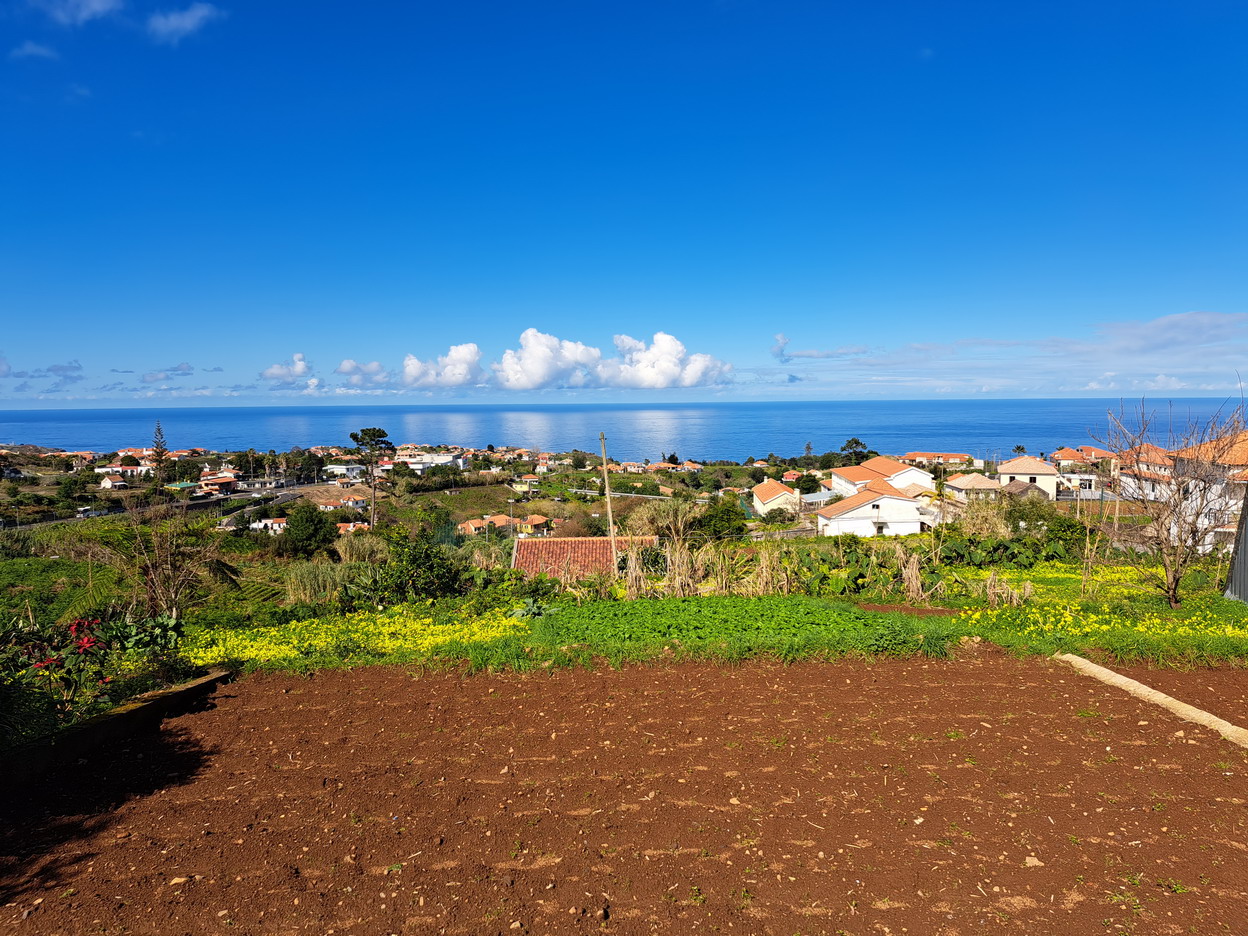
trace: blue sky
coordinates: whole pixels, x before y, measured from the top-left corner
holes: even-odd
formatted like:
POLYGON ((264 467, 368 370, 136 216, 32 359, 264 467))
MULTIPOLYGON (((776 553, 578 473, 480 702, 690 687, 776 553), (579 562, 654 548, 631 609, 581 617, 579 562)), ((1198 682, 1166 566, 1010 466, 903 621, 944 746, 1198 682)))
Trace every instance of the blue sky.
POLYGON ((371 4, 12 0, 0 8, 0 406, 8 408, 166 403, 612 401, 1094 396, 1206 396, 1237 392, 1248 349, 1248 120, 1248 6, 1238 2, 854 3, 731 0, 405 3, 371 4))

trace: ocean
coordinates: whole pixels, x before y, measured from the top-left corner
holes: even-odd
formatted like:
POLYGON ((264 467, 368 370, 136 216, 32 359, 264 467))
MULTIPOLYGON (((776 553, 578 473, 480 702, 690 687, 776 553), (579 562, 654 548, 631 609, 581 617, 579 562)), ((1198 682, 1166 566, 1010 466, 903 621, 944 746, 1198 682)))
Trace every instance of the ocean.
MULTIPOLYGON (((396 443, 522 446, 544 451, 599 450, 599 432, 606 433, 609 456, 621 460, 655 459, 674 451, 683 459, 722 460, 801 455, 809 442, 816 454, 837 450, 852 436, 884 455, 914 450, 966 452, 976 457, 996 459, 1022 444, 1029 453, 1050 452, 1063 445, 1094 444, 1106 431, 1108 411, 1121 409, 1117 399, 933 400, 912 401, 652 404, 204 407, 0 411, 0 445, 26 443, 72 450, 107 451, 150 444, 156 420, 160 420, 170 448, 285 450, 316 445, 350 445, 349 433, 364 427, 381 426, 396 443)), ((1178 426, 1231 408, 1225 399, 1149 400, 1148 406, 1163 427, 1170 419, 1178 426)), ((1139 407, 1137 401, 1125 403, 1128 413, 1139 407)))

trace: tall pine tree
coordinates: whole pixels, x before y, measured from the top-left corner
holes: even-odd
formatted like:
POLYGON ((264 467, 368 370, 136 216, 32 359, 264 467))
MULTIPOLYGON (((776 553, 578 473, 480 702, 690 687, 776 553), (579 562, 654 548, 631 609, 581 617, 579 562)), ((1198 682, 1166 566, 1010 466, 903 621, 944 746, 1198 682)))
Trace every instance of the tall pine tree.
POLYGON ((168 478, 170 463, 166 441, 160 421, 158 420, 155 425, 152 447, 151 459, 154 477, 157 484, 162 485, 166 483, 168 478))

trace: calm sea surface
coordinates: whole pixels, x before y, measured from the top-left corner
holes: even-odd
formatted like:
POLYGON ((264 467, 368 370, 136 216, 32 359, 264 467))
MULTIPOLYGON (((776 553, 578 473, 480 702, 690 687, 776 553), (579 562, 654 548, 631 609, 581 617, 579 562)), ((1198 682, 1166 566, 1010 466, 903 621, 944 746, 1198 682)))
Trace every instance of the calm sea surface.
MULTIPOLYGON (((321 444, 349 444, 349 432, 365 427, 382 426, 396 442, 447 443, 478 447, 508 444, 549 451, 598 450, 598 433, 606 432, 609 455, 622 460, 656 459, 673 450, 683 458, 710 460, 801 454, 808 441, 816 453, 838 449, 852 435, 886 455, 921 450, 968 452, 977 457, 996 457, 1021 444, 1034 453, 1095 442, 1105 431, 1108 409, 1119 409, 1116 399, 1062 399, 1058 400, 957 400, 599 405, 315 406, 0 411, 0 444, 29 443, 61 448, 105 451, 150 444, 155 421, 160 419, 170 448, 284 450, 321 444)), ((1148 402, 1162 424, 1205 418, 1228 405, 1222 398, 1148 402)))

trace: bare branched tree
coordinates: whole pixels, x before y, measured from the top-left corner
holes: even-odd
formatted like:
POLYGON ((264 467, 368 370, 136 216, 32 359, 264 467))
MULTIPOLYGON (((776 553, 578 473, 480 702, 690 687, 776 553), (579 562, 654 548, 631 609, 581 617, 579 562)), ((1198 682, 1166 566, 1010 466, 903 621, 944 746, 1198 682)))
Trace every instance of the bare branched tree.
POLYGON ((1204 420, 1188 419, 1178 423, 1169 415, 1164 423, 1142 401, 1138 406, 1109 413, 1109 429, 1103 444, 1116 454, 1117 495, 1128 509, 1115 525, 1114 541, 1136 559, 1147 579, 1163 594, 1173 609, 1181 605, 1180 585, 1184 575, 1199 558, 1217 548, 1217 532, 1233 522, 1244 501, 1248 464, 1248 433, 1245 429, 1243 404, 1218 412, 1204 420))
POLYGON ((178 511, 152 511, 142 522, 133 513, 125 520, 95 528, 77 537, 72 553, 77 558, 93 560, 114 569, 117 579, 100 583, 107 593, 90 590, 66 614, 71 617, 107 601, 127 612, 152 617, 165 615, 176 618, 203 596, 212 582, 237 586, 240 572, 223 557, 219 536, 213 531, 210 519, 189 520, 178 511))

